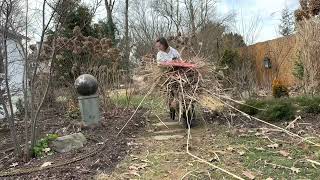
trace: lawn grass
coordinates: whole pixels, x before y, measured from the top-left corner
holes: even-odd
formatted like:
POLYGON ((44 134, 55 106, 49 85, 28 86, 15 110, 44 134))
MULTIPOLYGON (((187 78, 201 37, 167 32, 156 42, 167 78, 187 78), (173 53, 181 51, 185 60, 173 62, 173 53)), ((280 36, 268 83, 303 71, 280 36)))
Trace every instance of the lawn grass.
MULTIPOLYGON (((228 132, 233 130, 223 125, 209 125, 207 129, 201 128, 197 128, 191 131, 192 138, 190 142, 191 147, 190 152, 216 165, 245 179, 249 179, 242 172, 249 171, 254 175, 256 180, 264 180, 268 178, 277 179, 318 179, 320 176, 320 170, 304 160, 309 158, 318 161, 314 157, 319 148, 308 146, 305 148, 299 147, 303 144, 293 143, 294 140, 287 136, 281 136, 271 137, 271 135, 269 140, 260 136, 256 136, 254 132, 244 132, 245 136, 240 136, 240 133, 233 134, 228 132), (287 167, 292 167, 299 168, 300 172, 296 174, 289 169, 276 167, 266 164, 265 162, 287 167), (276 143, 284 142, 277 148, 273 149, 267 146, 273 143, 270 140, 276 143), (287 151, 289 156, 280 155, 279 151, 287 151), (214 152, 218 155, 219 161, 211 159, 215 156, 214 152), (243 154, 239 154, 242 150, 243 154)), ((184 155, 186 139, 160 142, 153 141, 149 136, 144 139, 140 139, 139 143, 143 143, 142 149, 137 149, 133 156, 125 160, 114 174, 123 174, 127 173, 132 165, 146 162, 149 166, 138 171, 139 177, 132 175, 129 178, 150 179, 183 179, 197 180, 208 179, 232 179, 229 175, 198 161, 185 153, 184 155)))
POLYGON ((157 96, 153 95, 147 96, 143 101, 144 95, 133 95, 127 96, 124 94, 117 94, 110 97, 111 101, 116 107, 127 108, 137 108, 142 101, 140 108, 147 109, 160 114, 167 111, 167 106, 164 98, 160 96, 157 96))
MULTIPOLYGON (((244 137, 237 133, 228 133, 231 129, 223 125, 209 125, 206 130, 202 127, 192 130, 191 152, 208 161, 214 157, 213 151, 218 153, 220 161, 213 161, 212 163, 235 174, 247 179, 243 174, 244 171, 250 171, 258 180, 270 178, 277 179, 318 179, 320 175, 319 167, 313 166, 310 162, 306 162, 306 159, 311 159, 320 162, 320 149, 303 143, 299 143, 287 135, 269 136, 270 140, 261 136, 256 136, 254 132, 246 132, 244 137), (281 145, 274 149, 267 146, 276 142, 281 145), (293 167, 298 168, 300 172, 296 173, 289 169, 293 167), (280 151, 289 152, 288 156, 281 155, 280 151), (245 152, 240 156, 239 151, 245 152), (233 150, 228 150, 231 146, 233 150), (278 165, 276 167, 270 164, 278 165)), ((200 162, 185 154, 175 154, 175 152, 185 152, 185 139, 178 141, 170 141, 158 143, 153 141, 147 136, 141 139, 144 147, 136 152, 140 159, 147 160, 148 167, 143 169, 138 172, 141 177, 135 177, 131 175, 131 178, 150 179, 179 179, 183 176, 189 173, 184 179, 231 179, 231 177, 220 171, 200 162), (169 153, 166 155, 162 154, 169 153)), ((302 110, 305 111, 304 107, 311 107, 319 102, 320 98, 298 97, 300 98, 257 100, 252 100, 252 105, 258 106, 258 110, 255 115, 263 115, 275 113, 276 118, 280 116, 277 112, 288 111, 288 106, 290 111, 302 110)), ((149 96, 145 100, 141 107, 158 111, 166 112, 167 107, 164 100, 157 96, 149 96)), ((124 96, 113 97, 113 102, 119 106, 124 106, 137 107, 144 96, 137 95, 132 97, 130 101, 124 96)), ((129 157, 120 167, 116 174, 124 174, 128 172, 131 165, 138 162, 129 157)), ((319 139, 311 139, 315 142, 319 142, 319 139)), ((140 163, 146 161, 137 161, 140 163)))
POLYGON ((313 167, 311 163, 306 163, 303 159, 314 157, 315 152, 317 151, 316 148, 312 148, 304 149, 295 145, 287 144, 283 144, 278 148, 274 149, 266 147, 272 143, 266 139, 262 139, 252 136, 248 137, 238 137, 232 141, 233 146, 243 146, 247 149, 246 153, 242 158, 243 166, 253 172, 257 174, 258 179, 266 179, 270 177, 274 179, 317 179, 320 175, 320 171, 314 167, 313 167), (292 170, 285 168, 281 168, 280 166, 284 166, 290 168, 292 167, 299 168, 300 172, 295 174, 292 170), (281 151, 285 151, 290 154, 286 157, 278 153, 281 151), (274 164, 279 165, 279 166, 269 165, 274 164))

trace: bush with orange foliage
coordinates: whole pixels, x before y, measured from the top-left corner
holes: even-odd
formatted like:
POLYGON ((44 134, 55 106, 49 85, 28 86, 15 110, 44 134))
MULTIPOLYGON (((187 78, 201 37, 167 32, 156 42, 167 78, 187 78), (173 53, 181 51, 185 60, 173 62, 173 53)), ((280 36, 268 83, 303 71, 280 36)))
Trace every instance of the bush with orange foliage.
POLYGON ((289 97, 289 91, 287 87, 285 86, 283 82, 277 79, 274 79, 272 83, 272 93, 274 98, 289 97))

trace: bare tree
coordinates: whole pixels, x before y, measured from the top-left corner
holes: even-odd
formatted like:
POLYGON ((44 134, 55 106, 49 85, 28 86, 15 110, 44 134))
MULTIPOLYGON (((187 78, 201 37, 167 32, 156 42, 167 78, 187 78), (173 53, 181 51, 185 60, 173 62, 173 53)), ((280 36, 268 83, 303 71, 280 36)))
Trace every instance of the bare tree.
MULTIPOLYGON (((19 2, 18 1, 10 0, 6 0, 2 2, 0 11, 1 17, 2 18, 4 18, 4 23, 1 40, 0 51, 0 60, 2 61, 0 70, 4 70, 4 78, 0 80, 4 82, 5 86, 5 90, 7 103, 5 102, 3 91, 0 95, 0 103, 3 107, 7 118, 9 122, 11 137, 12 140, 15 148, 15 152, 17 156, 20 155, 21 150, 20 147, 17 137, 14 119, 14 114, 12 98, 11 89, 9 83, 9 60, 8 53, 9 55, 8 48, 8 35, 9 27, 12 22, 12 21, 14 14, 13 14, 19 2)), ((0 84, 2 83, 1 81, 0 84)))
MULTIPOLYGON (((24 87, 25 107, 26 111, 25 118, 25 131, 26 135, 28 131, 28 120, 31 119, 31 133, 30 138, 31 142, 31 146, 29 148, 28 137, 27 135, 25 142, 25 147, 26 159, 30 158, 31 151, 35 145, 37 141, 38 126, 37 123, 39 118, 40 112, 43 106, 48 93, 51 86, 52 74, 54 67, 55 62, 58 49, 56 47, 56 42, 57 36, 61 31, 61 25, 65 20, 65 16, 68 6, 69 0, 59 0, 52 3, 47 1, 48 0, 43 0, 42 4, 41 15, 42 26, 40 39, 39 46, 36 51, 32 59, 27 56, 28 49, 28 45, 26 41, 24 50, 25 54, 24 81, 24 87), (39 87, 36 87, 36 83, 38 79, 39 65, 40 59, 44 59, 43 51, 45 42, 44 42, 46 34, 50 27, 52 27, 51 31, 54 32, 52 36, 51 42, 50 53, 46 57, 48 60, 49 72, 46 83, 41 96, 36 99, 35 97, 39 95, 39 87), (30 66, 31 62, 35 66, 31 69, 30 66), (49 15, 46 14, 48 9, 49 6, 49 15)), ((28 34, 28 29, 26 29, 26 34, 28 34)), ((25 23, 26 27, 29 24, 25 23)))
POLYGON ((236 32, 242 35, 244 40, 247 45, 250 45, 254 43, 257 39, 261 31, 262 25, 262 20, 260 16, 244 17, 241 11, 236 14, 236 15, 239 19, 239 21, 235 21, 232 25, 232 29, 236 32))
MULTIPOLYGON (((25 113, 24 117, 25 133, 25 149, 24 147, 25 161, 28 159, 29 159, 29 154, 30 156, 29 149, 28 126, 29 116, 29 112, 26 110, 29 110, 28 93, 28 80, 27 75, 29 74, 28 63, 29 65, 28 58, 28 41, 26 41, 25 44, 24 59, 25 61, 24 66, 23 85, 23 91, 24 103, 25 113)), ((28 18, 29 6, 29 2, 30 1, 26 0, 26 9, 25 24, 25 36, 28 37, 28 18)))
POLYGON ((126 67, 128 70, 129 62, 130 49, 129 40, 129 0, 126 0, 125 3, 125 53, 124 51, 125 56, 124 58, 126 62, 126 67))
POLYGON ((107 13, 107 20, 109 28, 110 34, 113 40, 115 39, 115 28, 116 30, 115 26, 112 13, 113 13, 113 8, 114 10, 116 0, 105 0, 105 6, 107 13))
POLYGON ((196 27, 195 16, 196 10, 194 6, 194 2, 191 0, 184 0, 185 5, 187 8, 186 7, 189 17, 189 21, 191 25, 191 29, 192 35, 195 35, 196 33, 196 27))
POLYGON ((196 0, 184 0, 185 8, 187 12, 188 18, 189 18, 188 21, 190 25, 191 33, 194 35, 196 35, 197 30, 202 28, 210 21, 214 21, 214 10, 216 3, 216 1, 214 0, 200 0, 202 1, 196 0))
POLYGON ((172 24, 174 24, 176 30, 176 34, 179 34, 182 30, 181 24, 182 20, 182 14, 180 11, 180 1, 178 0, 172 1, 174 0, 163 0, 165 1, 158 0, 154 0, 151 5, 154 10, 162 17, 167 21, 167 26, 169 31, 171 32, 172 24))

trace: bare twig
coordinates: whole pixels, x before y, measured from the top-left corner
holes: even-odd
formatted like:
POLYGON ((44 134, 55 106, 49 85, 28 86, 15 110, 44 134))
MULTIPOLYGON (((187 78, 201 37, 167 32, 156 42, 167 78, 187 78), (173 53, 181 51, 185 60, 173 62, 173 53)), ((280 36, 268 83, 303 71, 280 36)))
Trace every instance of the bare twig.
POLYGON ((320 144, 313 142, 297 134, 280 127, 265 121, 255 117, 251 116, 248 114, 242 111, 241 111, 233 106, 226 102, 221 99, 222 98, 235 102, 234 100, 228 97, 218 95, 212 92, 205 90, 209 93, 214 96, 227 106, 236 111, 242 114, 248 118, 250 119, 254 119, 255 120, 263 123, 273 127, 280 130, 285 133, 291 136, 296 137, 297 137, 303 141, 304 141, 315 146, 320 147, 320 144))
POLYGON ((301 120, 301 116, 298 116, 297 118, 290 123, 288 125, 285 129, 293 128, 291 127, 295 125, 293 124, 295 124, 297 120, 301 120))
POLYGON ((154 114, 163 125, 168 129, 170 128, 161 120, 161 119, 157 114, 154 114))
POLYGON ((306 161, 307 161, 318 166, 320 166, 320 163, 316 161, 310 159, 306 159, 306 161))
POLYGON ((147 97, 151 94, 153 90, 159 81, 161 77, 162 76, 158 77, 154 84, 152 85, 150 89, 143 98, 140 102, 138 106, 137 107, 134 112, 125 124, 120 130, 117 135, 118 136, 132 119, 139 109, 146 98, 147 97))

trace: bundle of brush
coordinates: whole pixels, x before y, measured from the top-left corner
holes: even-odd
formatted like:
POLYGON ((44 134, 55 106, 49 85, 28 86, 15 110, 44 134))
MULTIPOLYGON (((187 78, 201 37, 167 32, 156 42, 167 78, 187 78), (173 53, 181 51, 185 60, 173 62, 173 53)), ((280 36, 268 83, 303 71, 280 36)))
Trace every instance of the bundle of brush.
POLYGON ((167 79, 164 84, 166 94, 168 98, 170 110, 171 119, 175 120, 176 113, 178 114, 179 122, 183 116, 184 123, 187 128, 193 125, 192 121, 195 119, 195 115, 194 104, 197 98, 196 97, 200 92, 200 88, 202 80, 202 76, 200 72, 196 68, 192 68, 180 66, 177 65, 170 68, 165 75, 167 79))
POLYGON ((208 85, 204 85, 204 83, 208 84, 209 83, 217 82, 212 74, 215 68, 203 58, 197 57, 192 57, 189 61, 185 62, 175 61, 163 63, 159 65, 152 63, 145 65, 145 72, 150 72, 144 76, 146 76, 146 83, 148 88, 153 87, 160 91, 162 96, 167 99, 167 102, 170 108, 170 114, 172 119, 176 119, 176 114, 178 119, 183 121, 186 127, 190 127, 193 125, 191 120, 195 119, 195 103, 199 101, 200 98, 204 93, 203 89, 208 85), (204 73, 210 81, 208 81, 202 77, 204 73))

